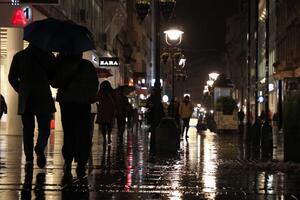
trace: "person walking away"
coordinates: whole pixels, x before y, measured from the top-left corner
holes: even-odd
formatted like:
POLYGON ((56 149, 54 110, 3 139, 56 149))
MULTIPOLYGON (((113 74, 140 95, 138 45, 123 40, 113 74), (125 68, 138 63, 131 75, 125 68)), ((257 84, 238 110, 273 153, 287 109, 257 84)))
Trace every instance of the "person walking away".
POLYGON ((245 119, 245 114, 241 108, 238 113, 239 124, 242 125, 243 125, 244 117, 245 119))
POLYGON ((150 130, 149 128, 151 134, 150 139, 150 154, 154 155, 156 152, 155 153, 156 146, 155 142, 156 138, 156 134, 155 130, 156 128, 159 124, 161 120, 164 116, 164 112, 159 89, 155 88, 153 88, 151 92, 151 94, 148 98, 146 103, 147 113, 147 122, 150 126, 150 130))
POLYGON ((98 92, 97 96, 99 103, 99 109, 97 115, 96 123, 100 124, 103 137, 103 141, 105 145, 107 141, 109 145, 110 143, 111 145, 111 138, 112 126, 114 119, 116 110, 115 99, 115 94, 113 89, 109 81, 105 80, 100 84, 100 88, 98 92), (106 136, 108 137, 106 140, 106 136))
POLYGON ((185 131, 186 132, 185 137, 187 138, 189 137, 188 134, 190 118, 191 118, 193 111, 193 105, 191 101, 190 102, 190 98, 187 94, 184 98, 183 102, 180 103, 179 109, 179 113, 181 118, 183 122, 182 134, 183 136, 185 131))
POLYGON ((54 61, 55 57, 52 53, 43 51, 31 44, 27 48, 15 54, 13 58, 8 76, 9 82, 14 89, 18 94, 18 114, 21 115, 23 127, 23 139, 24 151, 26 159, 25 170, 32 170, 33 164, 33 147, 37 157, 37 164, 39 168, 44 168, 46 164, 46 158, 44 152, 50 133, 50 124, 51 114, 56 111, 49 84, 51 79, 54 66, 54 61), (35 116, 37 120, 38 130, 38 139, 34 148, 34 142, 35 116))
POLYGON ((0 119, 1 119, 3 114, 7 114, 7 105, 4 97, 1 93, 0 95, 0 119))
POLYGON ((118 134, 118 138, 121 142, 123 138, 123 134, 125 130, 126 122, 127 108, 129 105, 128 99, 123 93, 121 89, 116 89, 115 92, 115 96, 116 114, 117 124, 118 134))
POLYGON ((96 96, 98 88, 98 80, 95 68, 91 62, 82 58, 82 53, 76 54, 60 54, 57 59, 58 64, 57 75, 55 81, 55 85, 58 89, 56 99, 59 103, 61 111, 61 118, 64 134, 64 140, 62 150, 64 161, 64 178, 72 178, 71 169, 73 160, 77 163, 76 172, 78 178, 83 178, 86 173, 86 165, 88 161, 90 153, 91 143, 91 104, 96 102, 96 96))

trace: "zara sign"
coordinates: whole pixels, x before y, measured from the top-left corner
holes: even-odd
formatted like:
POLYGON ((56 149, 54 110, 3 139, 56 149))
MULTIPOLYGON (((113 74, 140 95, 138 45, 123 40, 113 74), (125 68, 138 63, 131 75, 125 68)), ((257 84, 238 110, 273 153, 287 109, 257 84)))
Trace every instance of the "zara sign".
POLYGON ((119 65, 119 58, 111 57, 100 57, 99 60, 99 66, 102 67, 118 67, 119 65))

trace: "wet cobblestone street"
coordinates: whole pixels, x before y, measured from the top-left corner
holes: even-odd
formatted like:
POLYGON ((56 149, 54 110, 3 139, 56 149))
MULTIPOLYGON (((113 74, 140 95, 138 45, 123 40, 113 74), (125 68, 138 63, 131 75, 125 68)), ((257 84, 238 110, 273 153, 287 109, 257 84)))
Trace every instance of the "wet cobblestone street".
MULTIPOLYGON (((21 135, 9 135, 2 131, 0 135, 0 199, 6 200, 23 199, 138 199, 170 199, 175 200, 188 199, 300 199, 300 164, 283 162, 281 134, 274 134, 274 142, 273 159, 264 161, 259 156, 254 156, 249 149, 244 135, 238 133, 218 134, 207 131, 200 134, 192 127, 187 140, 181 140, 181 149, 178 155, 149 157, 148 149, 149 137, 148 133, 142 128, 137 131, 129 131, 124 134, 123 142, 117 142, 115 129, 113 135, 113 141, 111 145, 103 145, 101 135, 95 130, 93 141, 92 153, 88 168, 88 176, 85 182, 74 181, 72 185, 65 186, 61 184, 63 171, 63 160, 61 155, 62 137, 62 132, 52 131, 47 149, 47 164, 45 169, 39 169, 35 164, 32 176, 25 175, 24 168, 25 159, 22 150, 22 144, 21 135)), ((76 179, 75 165, 71 171, 76 179)))

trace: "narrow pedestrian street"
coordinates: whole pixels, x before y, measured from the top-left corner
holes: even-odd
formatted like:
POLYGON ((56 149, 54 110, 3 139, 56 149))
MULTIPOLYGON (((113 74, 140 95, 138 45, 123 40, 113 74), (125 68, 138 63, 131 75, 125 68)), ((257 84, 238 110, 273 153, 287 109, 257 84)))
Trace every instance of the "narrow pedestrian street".
MULTIPOLYGON (((24 156, 22 152, 22 144, 21 135, 9 135, 2 131, 0 135, 0 199, 10 200, 19 199, 120 199, 171 199, 176 200, 187 199, 300 199, 300 164, 282 162, 282 143, 280 134, 274 134, 274 148, 272 161, 262 161, 259 157, 254 157, 248 148, 245 135, 238 133, 217 134, 207 131, 198 134, 195 127, 190 127, 188 140, 181 140, 181 150, 177 155, 148 157, 148 145, 149 137, 144 125, 141 129, 125 132, 123 142, 117 142, 115 129, 113 133, 113 141, 111 145, 103 145, 101 135, 95 130, 93 141, 92 153, 88 168, 88 177, 85 183, 81 183, 77 180, 71 185, 62 185, 63 161, 61 153, 62 139, 62 132, 52 131, 47 148, 47 164, 45 169, 39 169, 35 164, 32 176, 24 174, 24 156)), ((76 178, 75 165, 72 170, 74 178, 76 178)))

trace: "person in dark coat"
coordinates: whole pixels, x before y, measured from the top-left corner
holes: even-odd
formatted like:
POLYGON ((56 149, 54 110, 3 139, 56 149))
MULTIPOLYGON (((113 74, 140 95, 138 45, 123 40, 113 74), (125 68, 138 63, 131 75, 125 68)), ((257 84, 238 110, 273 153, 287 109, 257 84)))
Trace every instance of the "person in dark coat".
POLYGON ((91 104, 95 102, 99 83, 94 65, 89 61, 82 58, 82 53, 77 54, 60 54, 57 58, 57 70, 53 85, 58 89, 56 99, 59 103, 61 112, 61 118, 64 134, 64 141, 62 149, 62 153, 65 161, 64 166, 64 177, 72 177, 71 168, 74 159, 77 164, 76 172, 78 178, 84 177, 86 173, 86 165, 88 161, 90 153, 91 143, 90 137, 91 131, 91 104))
POLYGON ((0 119, 1 119, 3 114, 7 114, 7 105, 4 97, 1 93, 0 95, 0 119))
POLYGON ((243 110, 241 108, 239 112, 238 111, 238 115, 239 123, 242 124, 243 124, 244 118, 245 118, 245 114, 243 110))
POLYGON ((25 50, 22 50, 14 55, 10 68, 8 79, 11 85, 18 94, 18 114, 21 115, 23 126, 23 139, 24 151, 26 158, 26 164, 25 168, 28 169, 32 168, 34 139, 35 118, 36 116, 38 127, 38 137, 37 142, 34 148, 35 152, 37 155, 37 165, 41 168, 45 167, 46 159, 44 154, 44 150, 47 144, 50 133, 50 124, 51 114, 55 112, 54 100, 53 100, 49 84, 52 76, 52 70, 54 66, 54 55, 49 52, 45 52, 30 44, 25 50))
POLYGON ((116 111, 116 115, 118 132, 118 136, 120 140, 122 140, 126 125, 126 116, 128 120, 129 123, 130 121, 130 112, 132 108, 132 107, 128 100, 127 95, 126 97, 121 89, 116 89, 115 92, 116 111))
POLYGON ((115 93, 109 82, 110 81, 105 80, 100 84, 100 88, 98 92, 99 109, 98 110, 96 122, 101 125, 101 130, 103 137, 103 141, 105 145, 107 140, 109 145, 110 143, 111 145, 111 138, 112 126, 115 116, 116 108, 115 97, 115 93))
POLYGON ((56 78, 54 80, 54 87, 58 88, 56 99, 59 103, 61 111, 61 118, 64 134, 64 141, 62 149, 62 152, 65 163, 64 164, 64 175, 67 177, 72 177, 71 170, 71 165, 74 159, 77 164, 76 172, 78 178, 84 177, 86 173, 86 165, 89 159, 91 144, 91 108, 91 104, 96 102, 96 96, 98 88, 98 80, 95 68, 91 62, 82 58, 82 54, 62 54, 57 57, 58 66, 56 78))
POLYGON ((153 156, 156 152, 156 142, 155 144, 156 136, 156 131, 155 131, 159 124, 165 113, 164 112, 160 94, 161 94, 160 89, 154 88, 153 88, 151 92, 151 94, 148 98, 146 103, 147 113, 147 122, 150 126, 150 130, 149 128, 151 134, 150 139, 150 152, 153 156))

